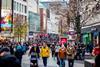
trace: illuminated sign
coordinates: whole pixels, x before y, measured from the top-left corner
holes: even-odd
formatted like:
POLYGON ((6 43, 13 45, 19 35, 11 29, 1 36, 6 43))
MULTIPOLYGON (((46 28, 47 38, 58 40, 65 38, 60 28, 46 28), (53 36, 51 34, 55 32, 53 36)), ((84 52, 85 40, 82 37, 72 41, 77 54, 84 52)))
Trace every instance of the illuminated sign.
POLYGON ((63 44, 67 42, 67 38, 61 38, 60 43, 63 44))
POLYGON ((2 14, 1 27, 1 31, 11 31, 12 23, 12 18, 11 14, 9 10, 8 11, 6 10, 2 10, 2 14))

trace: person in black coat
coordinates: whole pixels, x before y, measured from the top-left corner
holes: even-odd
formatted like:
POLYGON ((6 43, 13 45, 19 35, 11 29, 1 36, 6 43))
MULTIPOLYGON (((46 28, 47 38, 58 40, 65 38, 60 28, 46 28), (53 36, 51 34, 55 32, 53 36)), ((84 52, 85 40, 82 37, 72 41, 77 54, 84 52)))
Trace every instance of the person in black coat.
POLYGON ((96 56, 95 61, 95 67, 100 67, 100 54, 96 56))
POLYGON ((40 49, 38 45, 36 48, 36 53, 37 51, 38 58, 40 58, 40 49))
POLYGON ((0 49, 0 67, 21 67, 21 65, 19 61, 15 56, 10 54, 10 50, 7 48, 4 48, 0 49))

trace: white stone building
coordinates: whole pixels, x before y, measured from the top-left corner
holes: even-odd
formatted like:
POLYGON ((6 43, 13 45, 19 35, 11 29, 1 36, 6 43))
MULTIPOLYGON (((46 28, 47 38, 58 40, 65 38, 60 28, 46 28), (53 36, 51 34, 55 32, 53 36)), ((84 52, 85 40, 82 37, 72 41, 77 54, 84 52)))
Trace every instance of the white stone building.
POLYGON ((79 3, 79 10, 81 17, 81 23, 83 23, 83 28, 91 27, 91 25, 95 26, 99 24, 98 22, 100 22, 100 18, 99 20, 100 16, 100 9, 98 10, 96 9, 100 8, 100 1, 98 0, 81 0, 79 3), (99 7, 96 6, 99 4, 99 7))
POLYGON ((100 44, 100 40, 99 42, 100 38, 100 0, 80 0, 79 5, 79 12, 81 17, 80 18, 82 26, 83 41, 85 44, 91 44, 89 43, 96 44, 100 44))
POLYGON ((47 33, 50 33, 59 34, 59 29, 58 31, 59 27, 59 16, 57 16, 54 12, 53 14, 52 10, 50 10, 50 18, 48 18, 47 23, 47 33))

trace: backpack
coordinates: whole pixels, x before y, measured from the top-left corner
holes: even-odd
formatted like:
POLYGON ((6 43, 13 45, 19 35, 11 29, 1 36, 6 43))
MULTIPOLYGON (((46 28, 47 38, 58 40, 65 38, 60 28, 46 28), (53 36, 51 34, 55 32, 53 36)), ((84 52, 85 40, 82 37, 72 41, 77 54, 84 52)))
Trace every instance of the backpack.
POLYGON ((22 49, 23 49, 21 45, 19 45, 16 47, 16 51, 22 51, 22 49))
POLYGON ((74 47, 68 47, 67 49, 67 53, 68 55, 72 55, 74 51, 73 48, 74 47))

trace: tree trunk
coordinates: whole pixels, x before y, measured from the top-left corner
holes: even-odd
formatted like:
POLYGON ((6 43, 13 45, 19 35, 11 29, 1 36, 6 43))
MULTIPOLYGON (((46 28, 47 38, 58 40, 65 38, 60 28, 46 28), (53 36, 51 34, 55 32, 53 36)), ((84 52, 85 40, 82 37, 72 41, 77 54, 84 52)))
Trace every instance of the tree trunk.
POLYGON ((81 30, 80 19, 80 15, 77 15, 75 19, 75 29, 77 33, 77 41, 80 42, 81 42, 81 30))

